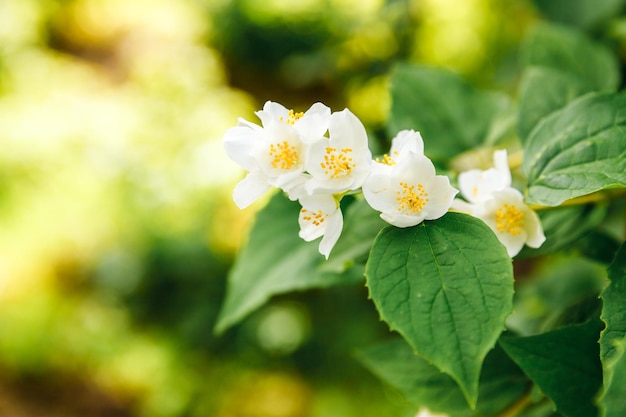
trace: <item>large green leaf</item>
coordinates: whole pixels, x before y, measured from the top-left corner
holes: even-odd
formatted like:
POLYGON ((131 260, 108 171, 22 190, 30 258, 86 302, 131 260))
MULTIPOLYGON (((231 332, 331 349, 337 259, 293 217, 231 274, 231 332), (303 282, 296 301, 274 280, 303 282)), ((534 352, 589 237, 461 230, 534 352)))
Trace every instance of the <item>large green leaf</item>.
POLYGON ((425 150, 429 157, 437 161, 445 161, 457 154, 482 144, 485 140, 495 114, 505 106, 506 100, 502 95, 478 91, 455 74, 445 70, 404 64, 397 66, 391 76, 391 109, 387 129, 390 137, 404 129, 413 129, 421 132, 425 142, 425 150))
POLYGON ((563 107, 575 98, 592 91, 595 87, 590 83, 575 75, 546 67, 531 67, 525 70, 520 86, 518 133, 521 140, 525 140, 532 130, 542 118, 563 107))
POLYGON ((521 49, 523 63, 527 66, 538 66, 552 68, 559 71, 572 74, 578 77, 586 84, 591 85, 594 90, 613 90, 618 86, 620 78, 619 64, 615 54, 607 47, 590 39, 579 31, 555 25, 539 24, 533 28, 525 39, 521 49))
POLYGON ((530 383, 518 366, 498 347, 488 353, 484 361, 480 378, 478 402, 474 411, 469 407, 461 390, 451 377, 441 372, 437 368, 415 354, 409 345, 402 339, 385 342, 359 351, 358 358, 368 369, 384 381, 402 393, 407 400, 417 407, 426 407, 432 411, 444 413, 459 417, 478 415, 483 416, 496 416, 523 395, 528 389, 530 383))
POLYGON ((330 271, 341 272, 351 267, 356 263, 360 262, 364 263, 373 243, 374 239, 381 229, 389 224, 380 218, 380 213, 372 209, 365 200, 357 200, 350 205, 345 212, 345 220, 343 230, 340 238, 333 249, 329 258, 322 268, 325 271, 330 271))
POLYGON ((604 364, 611 359, 614 354, 614 343, 626 337, 626 243, 623 243, 615 256, 613 263, 608 268, 609 285, 605 288, 601 295, 603 306, 601 318, 607 326, 601 335, 600 341, 601 357, 604 364))
POLYGON ((599 93, 586 95, 571 102, 568 106, 542 120, 532 132, 525 145, 524 170, 528 177, 528 202, 551 206, 556 206, 568 199, 592 193, 605 188, 626 186, 626 149, 624 138, 624 129, 626 125, 626 94, 599 93))
POLYGON ((250 234, 248 243, 241 251, 229 274, 226 297, 214 330, 219 333, 238 322, 248 314, 266 302, 271 296, 291 291, 349 283, 360 282, 363 278, 363 267, 356 266, 340 274, 320 270, 326 259, 317 250, 318 242, 305 242, 298 237, 299 226, 298 221, 299 203, 290 201, 279 192, 258 214, 250 234))
POLYGON ((589 28, 599 24, 611 17, 618 15, 621 11, 625 3, 625 0, 533 0, 533 3, 538 7, 542 14, 551 20, 567 24, 584 28, 589 28))
POLYGON ((603 417, 624 417, 626 413, 626 354, 624 353, 626 348, 626 338, 614 341, 614 349, 613 354, 609 360, 604 364, 604 391, 599 399, 600 410, 603 417))
POLYGON ((499 342, 502 347, 520 367, 539 387, 545 394, 553 400, 558 410, 567 417, 592 417, 599 414, 593 400, 602 384, 602 372, 599 356, 599 347, 597 342, 602 325, 598 319, 586 323, 575 325, 534 336, 524 337, 502 337, 499 342))
POLYGON ((481 365, 486 354, 493 346, 504 327, 504 320, 512 311, 513 279, 512 264, 504 248, 490 229, 481 220, 459 213, 448 213, 442 218, 405 229, 390 227, 383 229, 374 242, 366 268, 366 277, 371 296, 383 320, 400 333, 418 354, 452 377, 459 385, 470 405, 475 404, 481 365))

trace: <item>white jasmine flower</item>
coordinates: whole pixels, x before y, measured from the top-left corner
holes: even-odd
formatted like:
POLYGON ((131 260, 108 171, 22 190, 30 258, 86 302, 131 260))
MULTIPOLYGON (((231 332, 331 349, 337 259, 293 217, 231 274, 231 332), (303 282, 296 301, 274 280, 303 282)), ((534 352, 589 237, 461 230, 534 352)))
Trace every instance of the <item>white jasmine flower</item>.
POLYGON ((424 155, 424 144, 420 133, 413 130, 402 130, 393 138, 389 154, 385 154, 382 159, 376 159, 376 162, 391 166, 393 165, 408 152, 424 155))
POLYGON ((511 186, 511 173, 508 165, 507 150, 499 150, 494 152, 494 163, 495 167, 485 170, 474 169, 461 173, 458 178, 459 187, 462 196, 470 203, 478 203, 490 198, 492 193, 511 186))
POLYGON ((323 137, 328 128, 328 124, 331 111, 329 107, 319 102, 314 104, 305 112, 294 113, 294 111, 286 108, 280 104, 275 102, 267 101, 261 111, 254 112, 261 121, 264 127, 270 126, 274 123, 285 123, 294 127, 301 139, 305 143, 310 143, 318 140, 323 137))
POLYGON ((524 203, 522 194, 517 190, 511 187, 511 177, 506 150, 494 151, 494 167, 487 170, 472 170, 463 172, 459 176, 459 186, 461 193, 467 202, 457 199, 452 203, 452 208, 482 219, 494 232, 500 241, 506 248, 510 257, 516 256, 525 244, 534 248, 540 247, 545 240, 543 230, 538 216, 531 208, 524 203))
POLYGON ((539 248, 546 239, 539 219, 536 213, 524 203, 522 194, 514 188, 508 187, 502 190, 494 192, 491 197, 480 204, 473 205, 471 214, 483 220, 494 232, 500 241, 506 248, 510 257, 517 255, 524 245, 534 248, 539 248))
POLYGON ((305 187, 309 194, 327 194, 342 193, 346 191, 358 189, 363 183, 369 172, 372 161, 365 128, 358 118, 347 109, 331 114, 329 125, 329 138, 316 141, 310 145, 307 161, 306 170, 311 176, 305 187))
POLYGON ((332 195, 314 195, 302 197, 298 200, 302 206, 299 216, 299 221, 300 229, 299 236, 306 241, 311 241, 323 236, 318 249, 320 253, 328 259, 330 253, 340 236, 343 225, 343 218, 338 203, 332 195))
POLYGON ((239 118, 239 125, 228 130, 223 139, 224 146, 228 156, 250 173, 234 188, 233 199, 240 208, 244 208, 259 198, 273 186, 283 189, 294 200, 303 192, 303 185, 309 177, 304 173, 308 143, 321 138, 327 129, 330 116, 330 109, 320 103, 315 103, 306 113, 295 113, 277 103, 266 102, 262 111, 255 112, 262 122, 262 127, 239 118))
POLYGON ((416 225, 425 220, 437 219, 446 213, 458 191, 450 186, 449 179, 445 176, 436 175, 434 166, 430 160, 422 154, 411 152, 407 152, 392 165, 377 163, 373 165, 372 172, 362 187, 364 196, 371 207, 381 212, 380 217, 392 225, 399 227, 408 227, 416 225))

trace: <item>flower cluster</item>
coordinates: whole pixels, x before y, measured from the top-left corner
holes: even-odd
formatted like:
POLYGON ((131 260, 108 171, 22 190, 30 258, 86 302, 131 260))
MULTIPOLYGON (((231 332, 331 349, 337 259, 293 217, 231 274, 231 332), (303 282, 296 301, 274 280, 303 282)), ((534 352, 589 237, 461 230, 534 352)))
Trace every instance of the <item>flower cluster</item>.
POLYGON ((506 248, 510 257, 517 255, 524 245, 534 248, 540 247, 545 239, 540 221, 536 213, 524 202, 522 194, 516 189, 511 187, 511 177, 506 150, 494 151, 494 167, 486 170, 480 170, 476 169, 463 172, 459 175, 458 181, 461 194, 466 201, 457 199, 452 203, 452 208, 470 214, 483 220, 494 232, 500 241, 506 248))
POLYGON ((298 200, 302 207, 299 215, 300 237, 309 242, 322 236, 318 251, 327 258, 342 232, 343 218, 339 204, 342 196, 360 189, 370 206, 381 212, 381 217, 389 223, 398 227, 414 226, 425 220, 437 219, 446 213, 458 191, 450 186, 448 177, 436 175, 433 163, 423 154, 424 143, 419 133, 411 130, 402 131, 393 139, 390 153, 379 160, 373 160, 364 126, 348 109, 334 113, 322 103, 315 103, 306 112, 296 113, 277 103, 267 101, 262 110, 255 113, 261 121, 261 126, 239 119, 238 125, 226 131, 223 142, 228 156, 244 168, 249 173, 235 188, 233 195, 235 203, 241 208, 246 207, 266 193, 272 187, 280 188, 293 200, 298 200))

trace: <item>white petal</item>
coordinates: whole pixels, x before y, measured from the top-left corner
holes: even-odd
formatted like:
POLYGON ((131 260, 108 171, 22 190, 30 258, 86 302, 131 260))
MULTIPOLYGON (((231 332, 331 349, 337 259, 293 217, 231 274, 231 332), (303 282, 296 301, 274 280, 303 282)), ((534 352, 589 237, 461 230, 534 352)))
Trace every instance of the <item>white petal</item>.
POLYGON ((306 196, 299 199, 299 201, 302 206, 299 216, 300 231, 298 236, 307 241, 311 241, 323 235, 328 227, 328 219, 334 215, 338 210, 337 204, 333 196, 327 194, 323 195, 306 196), (319 217, 315 218, 316 214, 319 217))
POLYGON ((236 205, 241 209, 245 208, 262 196, 271 188, 265 176, 257 172, 249 172, 246 177, 237 184, 233 192, 233 199, 236 205))
POLYGON ((328 129, 331 112, 330 108, 319 102, 312 105, 294 125, 295 129, 298 131, 304 143, 311 143, 315 141, 320 140, 328 129))
POLYGON ((476 206, 475 204, 470 204, 463 200, 457 198, 453 200, 451 204, 450 209, 463 213, 468 214, 474 216, 476 216, 475 212, 476 206))
POLYGON ((420 133, 413 130, 402 130, 393 138, 389 156, 395 160, 402 154, 406 152, 411 152, 424 155, 424 144, 420 133))
POLYGON ((260 127, 255 125, 256 129, 239 125, 228 129, 223 138, 223 144, 226 154, 234 161, 247 170, 250 171, 258 168, 259 166, 253 155, 255 150, 259 148, 259 144, 262 144, 262 131, 260 127))
POLYGON ((544 242, 546 240, 539 217, 532 209, 528 208, 525 213, 526 223, 527 238, 526 245, 533 248, 539 248, 544 242))
POLYGON ((416 225, 420 223, 424 220, 424 216, 410 216, 402 214, 396 214, 392 212, 384 212, 379 216, 385 221, 394 226, 402 228, 411 227, 416 225))
POLYGON ((280 104, 275 102, 268 101, 263 105, 263 110, 255 112, 255 115, 261 120, 263 127, 267 127, 273 123, 280 121, 281 119, 286 120, 288 119, 288 110, 284 106, 280 104))
POLYGON ((450 185, 449 178, 446 176, 436 176, 425 184, 425 186, 429 200, 423 210, 424 211, 426 220, 434 220, 441 217, 447 213, 458 191, 450 185))
POLYGON ((511 174, 508 162, 507 150, 498 150, 494 152, 494 164, 495 168, 500 174, 501 182, 503 185, 503 187, 511 187, 511 174))
POLYGON ((434 178, 436 173, 435 168, 431 160, 426 156, 419 154, 409 153, 396 164, 397 165, 392 166, 393 176, 412 183, 425 183, 432 178, 434 178))
POLYGON ((329 216, 328 220, 328 224, 325 231, 324 235, 319 245, 318 249, 321 254, 325 256, 327 260, 332 249, 338 240, 341 234, 343 226, 343 219, 341 211, 338 209, 333 215, 329 216))

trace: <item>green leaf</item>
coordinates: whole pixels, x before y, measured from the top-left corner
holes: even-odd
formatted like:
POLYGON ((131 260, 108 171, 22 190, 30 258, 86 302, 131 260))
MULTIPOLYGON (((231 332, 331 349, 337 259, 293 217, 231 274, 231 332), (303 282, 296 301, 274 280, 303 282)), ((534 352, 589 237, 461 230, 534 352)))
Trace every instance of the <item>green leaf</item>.
POLYGON ((298 237, 299 226, 298 221, 299 203, 290 201, 280 193, 273 197, 266 207, 258 213, 247 243, 240 253, 229 273, 226 298, 219 315, 215 329, 216 334, 222 332, 265 303, 271 296, 292 291, 358 282, 363 279, 363 268, 357 266, 340 274, 320 270, 325 261, 324 257, 318 253, 318 241, 306 242, 298 237))
POLYGON ((556 25, 540 24, 533 28, 522 44, 522 60, 525 66, 538 66, 550 68, 577 76, 586 84, 590 85, 595 90, 615 90, 619 84, 620 79, 619 64, 615 54, 603 44, 593 41, 579 31, 556 25))
POLYGON ((387 129, 389 135, 393 136, 402 129, 413 129, 419 131, 424 139, 426 154, 432 159, 440 162, 483 143, 489 131, 494 114, 507 104, 505 96, 475 90, 472 86, 453 73, 444 70, 404 64, 396 67, 391 76, 391 109, 387 129))
POLYGON ((593 85, 577 76, 547 67, 530 67, 524 72, 520 88, 518 134, 521 140, 525 141, 532 130, 542 118, 563 107, 577 97, 589 92, 593 91, 593 85))
POLYGON ((602 395, 599 399, 599 405, 603 417, 622 417, 626 415, 626 356, 624 353, 626 349, 626 338, 614 341, 614 352, 610 359, 604 365, 604 391, 602 395))
POLYGON ((597 263, 575 255, 565 256, 560 255, 547 258, 532 269, 532 276, 528 276, 517 286, 514 301, 514 313, 508 317, 506 324, 508 329, 525 336, 533 335, 555 329, 564 325, 585 322, 592 317, 596 317, 601 307, 598 296, 606 282, 606 269, 597 263))
POLYGON ((602 321, 606 324, 606 328, 602 333, 600 339, 601 359, 605 365, 615 353, 615 342, 623 339, 626 335, 626 243, 622 243, 615 256, 614 260, 607 270, 610 281, 609 285, 605 288, 601 295, 603 306, 601 317, 602 321))
POLYGON ((479 400, 475 410, 470 409, 461 390, 451 377, 441 372, 437 368, 415 354, 409 345, 402 338, 379 344, 359 351, 358 358, 372 373, 402 393, 407 400, 417 407, 425 407, 434 412, 450 414, 459 417, 475 415, 488 416, 496 416, 523 395, 528 389, 530 382, 516 364, 498 347, 488 353, 483 364, 479 386, 479 400))
POLYGON ((533 0, 533 3, 536 5, 543 15, 551 20, 583 28, 589 28, 603 22, 612 17, 619 15, 624 4, 624 0, 533 0))
POLYGON ((558 410, 566 417, 592 417, 599 414, 593 400, 602 384, 602 371, 599 358, 598 336, 602 326, 599 320, 594 320, 587 323, 575 325, 539 335, 526 337, 502 337, 499 342, 503 349, 555 404, 558 410))
POLYGON ((392 227, 384 228, 374 242, 366 268, 366 277, 371 296, 383 320, 400 333, 418 354, 454 379, 459 385, 470 405, 474 405, 477 397, 480 368, 485 355, 493 346, 504 327, 504 320, 512 311, 513 280, 512 265, 504 247, 489 228, 481 220, 459 213, 448 213, 442 218, 405 229, 392 227))
POLYGON ((601 222, 606 217, 607 209, 607 205, 590 205, 563 206, 548 210, 543 210, 538 212, 544 231, 547 240, 538 248, 532 248, 525 246, 516 258, 517 259, 532 257, 553 253, 561 249, 571 247, 573 243, 577 244, 582 237, 601 222))
POLYGON ((573 248, 587 258, 607 265, 611 263, 620 246, 619 241, 607 232, 598 230, 592 230, 574 242, 573 248))
POLYGON ((327 271, 342 272, 356 263, 360 262, 364 263, 376 236, 382 228, 389 224, 380 218, 380 213, 372 209, 365 200, 359 200, 352 203, 345 212, 345 220, 343 230, 340 238, 333 249, 327 262, 323 265, 322 270, 327 271))
POLYGON ((577 99, 564 108, 543 119, 530 135, 525 145, 524 154, 524 170, 528 178, 528 202, 551 206, 556 206, 566 200, 607 188, 626 186, 626 146, 624 146, 624 128, 626 124, 626 94, 599 93, 586 95, 577 99))

